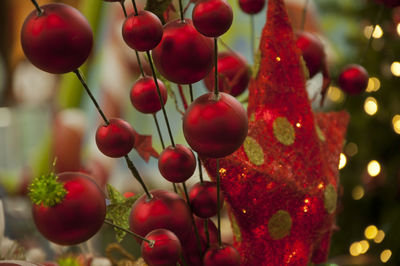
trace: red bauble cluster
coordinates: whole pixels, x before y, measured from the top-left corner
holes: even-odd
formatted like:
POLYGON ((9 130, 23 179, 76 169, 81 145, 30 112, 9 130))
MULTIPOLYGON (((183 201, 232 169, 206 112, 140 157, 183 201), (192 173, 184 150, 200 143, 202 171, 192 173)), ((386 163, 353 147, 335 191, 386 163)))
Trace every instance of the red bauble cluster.
POLYGON ((314 35, 308 32, 297 32, 297 39, 296 43, 297 47, 301 50, 303 58, 305 62, 308 69, 310 78, 312 77, 321 70, 325 62, 325 56, 324 47, 321 41, 314 35))
POLYGON ((160 172, 164 178, 171 182, 178 183, 184 182, 192 176, 196 168, 196 159, 192 151, 184 145, 177 144, 174 146, 170 146, 165 149, 160 155, 158 161, 158 165, 160 172))
MULTIPOLYGON (((204 218, 209 218, 217 214, 218 210, 217 190, 217 186, 215 182, 203 181, 205 182, 200 182, 195 184, 191 189, 189 193, 189 201, 192 208, 193 213, 199 217, 204 218)), ((220 196, 220 206, 222 206, 223 200, 223 195, 221 191, 220 196)))
MULTIPOLYGON (((139 111, 143 113, 150 114, 158 112, 162 108, 160 102, 158 93, 156 85, 152 77, 142 77, 137 80, 133 86, 130 93, 130 97, 132 105, 139 111)), ((168 94, 163 82, 157 79, 158 87, 159 87, 163 102, 164 106, 167 101, 168 94)))
POLYGON ((150 266, 169 266, 167 265, 176 266, 179 259, 182 249, 180 241, 174 233, 168 230, 162 229, 155 229, 145 236, 145 238, 151 241, 155 241, 153 245, 145 241, 142 242, 141 247, 142 256, 146 263, 150 266))
POLYGON ((122 35, 124 40, 128 46, 135 50, 140 51, 148 51, 152 49, 158 45, 161 40, 163 33, 163 27, 161 22, 157 16, 151 12, 147 11, 141 11, 136 14, 132 14, 125 19, 122 30, 122 35))
POLYGON ((118 118, 109 119, 109 125, 103 124, 98 127, 95 138, 97 146, 101 152, 107 156, 115 158, 122 157, 126 155, 131 151, 134 146, 135 141, 134 136, 134 131, 130 124, 123 120, 118 118))
MULTIPOLYGON (((244 57, 239 54, 232 52, 223 52, 218 54, 217 71, 218 69, 218 87, 219 91, 225 92, 230 94, 233 96, 237 96, 244 92, 247 87, 250 80, 251 75, 250 70, 244 57)), ((214 76, 215 67, 205 78, 204 83, 209 91, 213 91, 215 86, 215 81, 214 76)))
POLYGON ((185 239, 189 233, 191 228, 191 216, 190 211, 185 201, 176 193, 164 190, 154 190, 150 192, 153 198, 149 199, 146 194, 145 194, 136 201, 132 207, 132 210, 130 214, 130 230, 141 236, 145 236, 151 231, 157 229, 168 229, 177 235, 180 240, 185 239))
POLYGON ((59 203, 53 206, 49 207, 41 205, 33 205, 33 218, 37 228, 46 239, 57 244, 64 245, 73 245, 81 243, 87 240, 99 231, 105 219, 106 209, 105 198, 104 194, 95 182, 91 178, 79 173, 66 172, 58 175, 57 181, 64 184, 64 188, 67 192, 64 199, 59 203))
POLYGON ((214 55, 213 40, 210 38, 206 37, 198 32, 193 25, 192 20, 186 19, 182 21, 178 19, 167 23, 164 27, 164 33, 160 44, 153 50, 152 55, 155 64, 160 73, 167 79, 178 84, 190 84, 201 80, 209 73, 213 65, 213 53, 214 55))
POLYGON ((342 71, 338 80, 340 88, 345 92, 349 94, 354 95, 358 94, 362 92, 367 88, 369 76, 368 73, 362 66, 354 64, 353 64, 346 66, 342 71))
POLYGON ((247 135, 248 123, 246 112, 240 103, 232 96, 222 92, 217 96, 211 92, 198 97, 188 108, 183 118, 183 130, 185 138, 192 149, 203 156, 214 158, 224 157, 236 151, 241 145, 247 135))
POLYGON ((243 12, 247 13, 248 14, 255 14, 260 12, 263 8, 265 4, 265 0, 239 0, 239 5, 243 12))
POLYGON ((200 0, 202 1, 197 1, 193 9, 192 15, 193 23, 197 30, 204 35, 210 37, 217 37, 225 33, 230 27, 232 23, 233 19, 233 12, 231 7, 226 0, 200 0))
POLYGON ((240 255, 236 249, 232 246, 228 244, 224 244, 221 246, 215 245, 208 249, 205 255, 203 260, 204 266, 240 266, 240 255))
POLYGON ((60 74, 69 72, 75 70, 83 64, 88 57, 92 49, 93 37, 92 31, 88 22, 84 16, 76 9, 68 5, 55 3, 46 5, 40 7, 43 12, 39 15, 37 10, 32 11, 25 21, 21 30, 21 42, 24 53, 31 63, 40 69, 51 73, 60 74))

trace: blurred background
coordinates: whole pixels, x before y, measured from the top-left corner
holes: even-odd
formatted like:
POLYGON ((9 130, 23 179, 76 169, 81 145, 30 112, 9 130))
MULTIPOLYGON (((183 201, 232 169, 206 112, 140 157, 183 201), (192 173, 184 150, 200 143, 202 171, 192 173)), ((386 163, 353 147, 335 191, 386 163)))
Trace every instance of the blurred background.
MULTIPOLYGON (((329 265, 400 265, 400 58, 400 8, 387 8, 371 0, 287 0, 287 6, 294 28, 300 29, 307 2, 304 30, 316 33, 323 42, 332 79, 324 106, 320 107, 316 99, 313 103, 314 108, 321 111, 346 109, 350 114, 351 120, 343 152, 340 156, 340 197, 337 218, 337 227, 332 240, 329 265), (362 64, 370 74, 368 87, 364 93, 354 96, 348 96, 337 87, 337 78, 342 68, 349 63, 362 64), (367 43, 373 29, 374 20, 379 22, 372 35, 373 41, 370 49, 366 52, 367 43)), ((5 211, 5 237, 0 236, 0 258, 11 256, 22 256, 50 260, 60 251, 58 247, 49 245, 37 232, 30 218, 29 202, 26 197, 26 187, 33 177, 51 171, 53 159, 58 157, 54 171, 81 171, 91 174, 102 187, 109 181, 122 192, 142 193, 140 187, 131 177, 122 160, 106 158, 97 149, 94 139, 95 130, 101 121, 73 74, 53 75, 38 70, 25 59, 20 43, 20 32, 24 19, 34 8, 29 0, 2 0, 0 4, 0 114, 0 191, 5 211)), ((138 112, 132 106, 127 96, 131 87, 140 74, 134 53, 124 43, 121 36, 121 28, 124 18, 119 2, 105 2, 98 0, 73 0, 57 1, 39 0, 41 5, 51 2, 63 2, 76 7, 87 17, 94 31, 95 46, 87 63, 81 68, 93 92, 109 117, 124 117, 140 135, 152 135, 152 145, 157 152, 161 152, 161 146, 152 117, 138 112)), ((241 11, 236 0, 229 0, 234 10, 234 20, 232 28, 221 38, 230 48, 244 56, 251 67, 254 61, 250 46, 250 17, 241 11)), ((134 149, 130 155, 150 187, 172 188, 159 174, 156 158, 150 157, 147 163, 134 149)), ((168 101, 166 105, 175 137, 178 143, 185 143, 181 127, 181 115, 179 111, 184 111, 176 84, 170 84, 168 101)), ((98 254, 104 254, 105 244, 113 240, 112 230, 105 230, 96 237, 101 241, 93 241, 98 254)), ((255 39, 257 44, 265 19, 265 10, 254 16, 255 26, 255 39)), ((321 88, 323 74, 319 74, 307 83, 311 94, 321 88)), ((194 85, 195 97, 207 92, 202 81, 194 85)), ((247 96, 245 92, 237 98, 245 104, 247 96)), ((132 10, 131 1, 125 2, 129 14, 132 10)), ((124 246, 135 245, 134 241, 124 240, 124 246)), ((189 180, 189 184, 198 181, 197 174, 189 180)), ((183 92, 189 100, 188 89, 183 85, 183 92)), ((170 19, 177 16, 172 9, 169 13, 170 19)), ((143 8, 146 1, 138 1, 139 8, 143 8)), ((163 129, 163 118, 158 114, 163 129)), ((224 233, 229 236, 229 225, 224 233)), ((191 14, 191 4, 186 14, 191 14)))

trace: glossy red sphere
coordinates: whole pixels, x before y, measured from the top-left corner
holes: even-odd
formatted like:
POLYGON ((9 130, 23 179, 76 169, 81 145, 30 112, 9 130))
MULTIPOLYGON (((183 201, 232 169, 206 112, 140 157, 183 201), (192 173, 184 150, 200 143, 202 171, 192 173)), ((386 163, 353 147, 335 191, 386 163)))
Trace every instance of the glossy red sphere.
POLYGON ((375 0, 375 2, 384 4, 385 5, 390 8, 394 8, 395 7, 400 6, 400 1, 398 0, 375 0))
POLYGON ((92 47, 93 39, 93 35, 89 24, 85 17, 76 9, 70 6, 63 4, 54 3, 39 7, 44 11, 39 16, 36 10, 32 11, 26 19, 21 30, 21 42, 24 53, 31 63, 40 69, 44 71, 57 74, 66 73, 75 70, 83 64, 90 54, 92 47))
POLYGON ((199 97, 189 106, 183 118, 183 130, 185 138, 191 148, 203 156, 214 158, 219 158, 227 156, 237 150, 241 145, 247 135, 248 125, 247 115, 245 110, 240 103, 232 96, 224 92, 219 93, 219 99, 216 99, 214 93, 210 92, 199 97))
POLYGON ((218 37, 225 33, 230 27, 232 23, 233 19, 233 12, 231 7, 226 0, 200 0, 202 1, 197 1, 193 9, 192 14, 193 23, 196 29, 201 33, 206 36, 211 37, 218 37))
POLYGON ((124 40, 129 47, 138 51, 148 51, 152 49, 157 46, 160 42, 163 34, 163 26, 160 20, 156 15, 149 11, 142 10, 138 12, 138 15, 132 14, 126 18, 122 28, 122 35, 124 40))
MULTIPOLYGON (((228 52, 223 52, 218 54, 218 61, 217 65, 218 71, 218 87, 219 91, 225 92, 230 94, 233 96, 237 96, 244 92, 247 87, 250 80, 251 75, 250 70, 244 57, 236 53, 228 52)), ((215 84, 214 75, 215 67, 205 78, 204 81, 205 85, 209 91, 213 91, 215 84)))
POLYGON ((131 151, 134 146, 135 139, 134 138, 134 131, 128 122, 118 118, 109 119, 109 125, 103 124, 98 127, 95 138, 98 149, 105 155, 110 157, 115 158, 121 157, 127 155, 131 151))
POLYGON ((161 228, 170 230, 177 235, 180 240, 185 239, 190 231, 191 227, 191 216, 190 211, 185 201, 176 193, 164 190, 151 190, 152 199, 148 199, 146 194, 142 195, 134 204, 131 211, 129 225, 130 223, 130 230, 142 236, 146 235, 152 230, 161 228))
POLYGON ((164 33, 160 43, 152 52, 152 56, 155 64, 160 73, 167 79, 178 84, 189 84, 194 83, 204 78, 209 73, 213 66, 213 54, 214 56, 213 40, 199 33, 193 26, 192 20, 186 19, 182 21, 178 19, 167 23, 164 27, 164 33))
POLYGON ((196 168, 196 159, 191 149, 185 146, 180 144, 176 144, 175 147, 171 146, 167 147, 160 155, 158 161, 158 167, 160 172, 164 178, 171 182, 178 183, 184 182, 192 176, 196 168))
POLYGON ((204 266, 240 266, 240 255, 238 251, 232 246, 228 244, 223 244, 222 247, 215 245, 209 248, 205 254, 203 260, 204 266))
MULTIPOLYGON (((139 111, 143 113, 154 113, 158 112, 161 108, 159 97, 156 85, 154 81, 153 77, 146 76, 138 79, 134 84, 131 90, 130 95, 131 102, 134 107, 139 111)), ((168 94, 163 82, 157 79, 157 81, 163 101, 164 105, 167 102, 168 94)))
POLYGON ((255 14, 260 12, 263 8, 265 4, 265 0, 239 0, 239 5, 243 12, 247 13, 248 14, 255 14))
MULTIPOLYGON (((202 182, 199 182, 192 186, 189 192, 189 201, 191 205, 194 214, 202 218, 209 218, 217 214, 218 210, 217 191, 217 187, 215 182, 206 181, 202 182)), ((224 194, 220 193, 220 205, 222 208, 223 199, 223 195, 224 194)))
POLYGON ((67 193, 63 201, 51 207, 46 207, 42 205, 33 205, 33 218, 37 228, 44 237, 50 241, 62 245, 73 245, 81 243, 89 239, 100 230, 104 221, 106 212, 105 196, 99 187, 91 178, 80 173, 66 172, 58 175, 58 181, 64 184, 67 193))
POLYGON ((296 44, 298 48, 302 51, 302 55, 307 67, 309 71, 310 78, 312 77, 321 70, 325 61, 325 56, 324 47, 322 43, 318 38, 318 37, 308 32, 297 32, 297 39, 296 44))
POLYGON ((338 82, 341 89, 349 94, 354 95, 358 94, 362 92, 367 88, 369 76, 367 71, 361 66, 359 65, 353 64, 345 67, 340 74, 338 82))
POLYGON ((181 254, 182 249, 180 241, 174 233, 168 230, 162 229, 155 229, 145 236, 146 239, 155 241, 152 247, 147 241, 142 241, 141 248, 141 253, 144 260, 149 266, 176 266, 181 254))

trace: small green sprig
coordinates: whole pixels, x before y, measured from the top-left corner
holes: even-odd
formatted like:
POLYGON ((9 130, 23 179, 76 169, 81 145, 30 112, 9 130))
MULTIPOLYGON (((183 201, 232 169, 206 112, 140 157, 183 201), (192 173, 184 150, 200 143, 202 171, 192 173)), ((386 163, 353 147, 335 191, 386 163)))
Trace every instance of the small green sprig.
POLYGON ((34 178, 32 182, 28 188, 29 192, 29 196, 32 202, 37 205, 42 205, 47 207, 51 207, 63 201, 67 192, 62 183, 57 181, 58 178, 59 177, 52 172, 52 173, 34 178))

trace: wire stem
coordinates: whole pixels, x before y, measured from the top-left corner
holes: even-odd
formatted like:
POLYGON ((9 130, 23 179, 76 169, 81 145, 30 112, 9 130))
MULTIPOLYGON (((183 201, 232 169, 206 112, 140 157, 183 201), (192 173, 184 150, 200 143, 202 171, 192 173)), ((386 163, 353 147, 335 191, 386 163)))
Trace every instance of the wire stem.
POLYGON ((135 16, 139 15, 138 14, 138 10, 136 5, 135 0, 132 0, 132 4, 135 12, 135 16))
POLYGON ((149 199, 151 199, 153 197, 149 192, 145 184, 138 171, 131 160, 128 155, 125 155, 124 157, 126 161, 127 165, 135 179, 140 183, 148 198, 149 199))
POLYGON ((190 98, 190 99, 192 103, 194 99, 193 90, 192 84, 189 84, 190 98))
POLYGON ((301 21, 300 28, 302 30, 304 30, 306 19, 307 12, 308 10, 309 0, 305 0, 303 8, 301 21))
POLYGON ((127 14, 125 6, 124 1, 120 1, 120 4, 124 14, 125 18, 127 18, 127 14))
POLYGON ((216 159, 216 163, 217 183, 217 207, 218 213, 217 211, 218 229, 218 243, 220 247, 222 246, 221 229, 221 219, 220 208, 221 210, 220 201, 220 182, 219 165, 219 159, 216 159))
POLYGON ((153 247, 155 242, 154 240, 150 240, 143 237, 131 231, 120 226, 115 224, 112 222, 108 220, 105 220, 104 223, 116 228, 125 232, 146 242, 150 244, 151 247, 153 247))
POLYGON ((41 16, 43 12, 43 11, 40 7, 36 1, 37 0, 31 0, 31 1, 35 7, 38 13, 38 16, 41 16))
POLYGON ((179 4, 180 16, 181 21, 184 21, 184 15, 182 1, 183 0, 179 0, 179 4))
POLYGON ((156 126, 157 130, 160 140, 163 150, 165 149, 165 145, 164 142, 160 129, 157 117, 156 118, 156 114, 153 114, 153 116, 156 126))
POLYGON ((255 26, 254 15, 250 15, 250 44, 251 57, 253 60, 255 53, 255 26))
POLYGON ((202 169, 202 165, 199 155, 197 158, 198 161, 199 173, 200 182, 202 183, 204 182, 203 177, 202 169))
POLYGON ((149 51, 146 51, 146 52, 148 59, 152 72, 153 77, 157 90, 157 91, 159 98, 161 104, 162 110, 167 127, 171 143, 174 148, 175 146, 175 144, 170 126, 166 111, 164 105, 163 101, 159 87, 157 80, 155 69, 153 64, 151 56, 149 51))
POLYGON ((142 77, 145 77, 144 69, 143 68, 139 54, 139 53, 136 49, 135 52, 137 60, 139 67, 142 77))
POLYGON ((216 97, 217 100, 219 95, 218 84, 218 42, 216 36, 214 39, 214 66, 215 70, 214 75, 215 82, 214 89, 214 93, 216 97))
POLYGON ((78 69, 77 69, 73 71, 76 75, 83 86, 94 104, 99 113, 103 119, 106 125, 109 125, 109 121, 103 112, 95 98, 91 92, 85 80, 84 79, 82 74, 80 70, 78 69))

